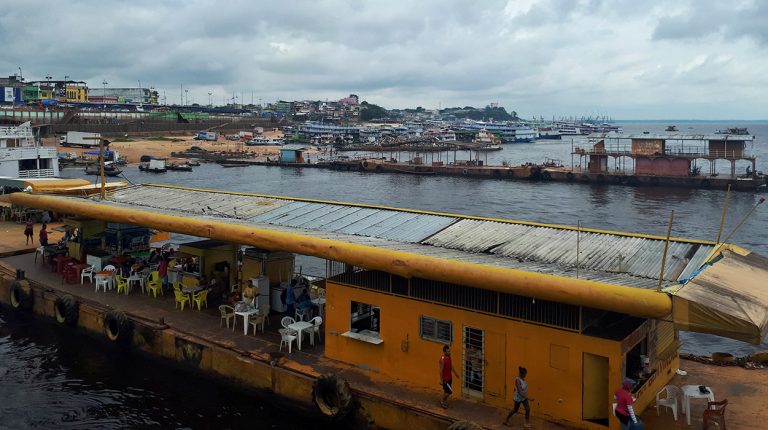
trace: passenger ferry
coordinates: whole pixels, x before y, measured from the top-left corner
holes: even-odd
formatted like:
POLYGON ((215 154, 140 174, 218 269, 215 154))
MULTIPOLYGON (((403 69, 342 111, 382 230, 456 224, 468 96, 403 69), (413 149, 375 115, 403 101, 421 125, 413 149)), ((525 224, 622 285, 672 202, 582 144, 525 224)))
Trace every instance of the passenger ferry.
POLYGON ((474 121, 460 124, 460 128, 466 130, 486 130, 498 135, 501 139, 503 143, 526 143, 533 142, 536 137, 536 133, 532 128, 527 125, 522 124, 500 123, 474 121))

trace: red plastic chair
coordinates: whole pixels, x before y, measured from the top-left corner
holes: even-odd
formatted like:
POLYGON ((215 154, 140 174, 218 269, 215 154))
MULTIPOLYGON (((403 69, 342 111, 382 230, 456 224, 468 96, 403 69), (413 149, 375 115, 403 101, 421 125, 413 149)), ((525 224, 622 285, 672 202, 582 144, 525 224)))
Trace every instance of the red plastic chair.
POLYGON ((704 409, 703 420, 703 429, 705 430, 709 429, 711 423, 717 423, 719 430, 726 430, 725 419, 725 410, 729 400, 725 399, 718 402, 708 402, 706 411, 704 409))

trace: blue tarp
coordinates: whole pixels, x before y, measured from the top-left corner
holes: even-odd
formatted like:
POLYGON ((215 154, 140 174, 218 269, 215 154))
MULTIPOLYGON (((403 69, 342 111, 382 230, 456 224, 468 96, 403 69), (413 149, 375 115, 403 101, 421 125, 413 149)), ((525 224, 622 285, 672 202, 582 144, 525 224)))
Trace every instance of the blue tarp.
MULTIPOLYGON (((84 154, 91 155, 99 155, 99 151, 97 150, 93 151, 88 151, 84 152, 84 154)), ((111 157, 112 155, 112 151, 108 150, 104 150, 104 156, 107 157, 111 157)))
POLYGON ((47 99, 43 100, 41 100, 41 104, 44 105, 55 105, 59 103, 57 100, 47 99))

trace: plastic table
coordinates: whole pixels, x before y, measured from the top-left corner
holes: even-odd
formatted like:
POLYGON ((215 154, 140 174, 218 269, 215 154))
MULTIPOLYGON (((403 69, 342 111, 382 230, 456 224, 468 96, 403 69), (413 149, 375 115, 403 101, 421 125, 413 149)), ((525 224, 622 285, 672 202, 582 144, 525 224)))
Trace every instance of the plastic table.
POLYGON ((706 387, 709 393, 702 393, 699 389, 699 385, 686 385, 681 387, 683 394, 683 411, 686 415, 687 424, 691 426, 690 400, 693 399, 705 398, 714 403, 715 399, 714 394, 711 387, 706 387))

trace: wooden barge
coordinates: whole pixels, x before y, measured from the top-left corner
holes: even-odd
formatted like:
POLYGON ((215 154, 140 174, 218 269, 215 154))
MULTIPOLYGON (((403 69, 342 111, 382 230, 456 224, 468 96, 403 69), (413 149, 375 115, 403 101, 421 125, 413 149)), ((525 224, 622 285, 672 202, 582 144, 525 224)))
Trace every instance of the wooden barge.
MULTIPOLYGON (((267 390, 310 409, 326 401, 320 381, 329 374, 343 387, 348 383, 357 406, 341 405, 356 422, 386 428, 443 429, 455 420, 468 420, 496 429, 512 401, 514 374, 507 369, 527 366, 535 417, 572 428, 618 430, 619 424, 611 415, 612 393, 625 377, 637 376, 646 357, 651 361, 634 392, 639 412, 652 407, 657 391, 670 382, 710 385, 715 382, 674 376, 680 366, 678 329, 700 331, 759 344, 768 332, 768 320, 752 317, 768 310, 768 259, 735 246, 720 243, 342 203, 142 184, 117 190, 104 199, 11 194, 7 198, 12 204, 55 211, 102 223, 123 224, 196 236, 221 245, 203 247, 217 254, 199 267, 208 270, 241 246, 252 246, 269 253, 298 254, 326 260, 326 312, 322 328, 322 353, 275 355, 275 334, 252 338, 219 327, 218 315, 175 310, 172 300, 94 292, 90 286, 64 283, 58 275, 39 269, 31 255, 10 257, 0 281, 0 301, 16 308, 59 319, 143 352, 178 362, 182 366, 267 390), (437 359, 444 344, 453 345, 457 366, 456 397, 448 411, 438 407, 437 359), (479 350, 484 358, 481 368, 472 368, 469 351, 479 350), (24 269, 25 276, 11 276, 12 269, 24 269), (75 317, 67 310, 76 305, 80 313, 75 317)), ((673 428, 669 421, 660 420, 657 427, 673 428)), ((551 428, 555 425, 538 421, 537 428, 551 428)), ((239 282, 234 270, 225 275, 239 282)), ((701 405, 690 413, 701 414, 701 405)))

